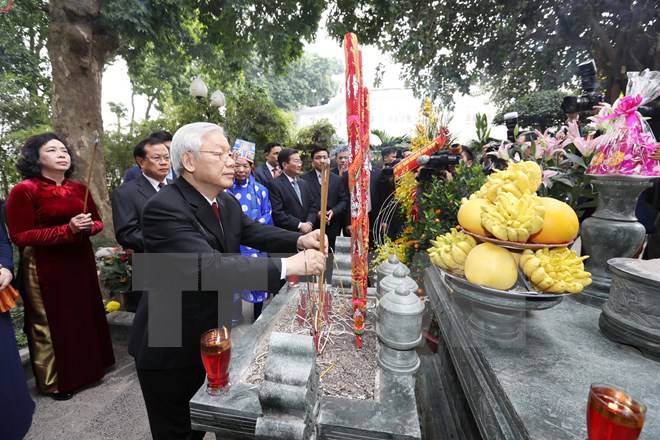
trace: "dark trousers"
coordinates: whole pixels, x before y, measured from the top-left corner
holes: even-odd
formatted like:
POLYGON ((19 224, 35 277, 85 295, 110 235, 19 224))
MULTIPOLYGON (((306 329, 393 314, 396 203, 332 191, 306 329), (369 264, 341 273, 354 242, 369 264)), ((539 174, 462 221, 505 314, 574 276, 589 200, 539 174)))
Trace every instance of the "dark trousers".
POLYGON ((145 370, 137 369, 138 377, 146 407, 151 431, 154 440, 202 440, 206 432, 192 430, 190 418, 189 401, 205 381, 205 369, 201 366, 195 366, 186 368, 167 370, 145 370))

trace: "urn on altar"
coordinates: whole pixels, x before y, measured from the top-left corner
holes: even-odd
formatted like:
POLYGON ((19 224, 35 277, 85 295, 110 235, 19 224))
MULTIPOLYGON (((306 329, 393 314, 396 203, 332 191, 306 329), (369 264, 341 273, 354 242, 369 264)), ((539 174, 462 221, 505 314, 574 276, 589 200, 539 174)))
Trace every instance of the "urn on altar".
MULTIPOLYGON (((386 371, 398 374, 414 374, 420 366, 420 360, 414 349, 421 342, 422 336, 421 328, 424 309, 424 303, 410 289, 401 283, 394 291, 387 294, 381 299, 378 307, 379 311, 379 320, 377 324, 377 332, 381 345, 377 358, 379 366, 386 371)), ((396 269, 395 274, 400 273, 400 269, 396 269)))

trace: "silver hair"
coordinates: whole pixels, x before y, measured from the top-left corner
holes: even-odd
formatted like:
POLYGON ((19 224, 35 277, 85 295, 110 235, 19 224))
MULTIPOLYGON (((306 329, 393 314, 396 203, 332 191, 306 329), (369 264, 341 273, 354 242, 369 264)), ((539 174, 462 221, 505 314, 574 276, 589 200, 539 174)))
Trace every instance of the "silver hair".
POLYGON ((335 158, 338 154, 345 152, 348 152, 348 146, 346 145, 341 145, 339 146, 333 150, 330 156, 331 158, 335 158))
POLYGON ((224 129, 220 126, 212 123, 202 122, 190 123, 179 128, 173 136, 170 148, 170 154, 174 170, 177 175, 181 175, 185 172, 181 159, 182 155, 187 152, 192 152, 195 158, 199 158, 199 153, 202 143, 202 137, 212 131, 218 130, 225 136, 224 129))

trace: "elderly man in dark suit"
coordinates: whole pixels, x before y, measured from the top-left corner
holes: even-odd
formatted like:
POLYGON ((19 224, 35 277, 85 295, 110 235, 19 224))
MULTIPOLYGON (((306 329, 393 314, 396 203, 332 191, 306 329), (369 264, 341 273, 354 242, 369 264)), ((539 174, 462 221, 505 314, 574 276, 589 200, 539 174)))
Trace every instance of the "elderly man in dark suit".
POLYGON ((270 187, 270 198, 272 209, 272 214, 275 225, 284 229, 306 233, 311 231, 316 220, 319 207, 317 205, 307 182, 299 178, 302 167, 302 162, 297 151, 292 149, 284 149, 279 154, 279 162, 283 173, 272 181, 270 187))
POLYGON ((266 162, 254 170, 254 177, 259 183, 269 188, 271 181, 281 174, 281 168, 278 161, 278 156, 282 149, 281 143, 273 142, 267 144, 264 149, 264 151, 266 162))
POLYGON ((137 252, 143 252, 144 246, 141 224, 141 212, 148 199, 154 195, 169 182, 165 179, 170 171, 170 154, 168 149, 159 139, 150 137, 141 141, 135 146, 133 154, 141 172, 137 178, 124 183, 114 190, 112 197, 112 208, 115 237, 118 243, 125 248, 131 249, 137 252))
POLYGON ((287 275, 302 275, 319 274, 325 266, 325 254, 316 250, 320 244, 319 231, 303 235, 258 223, 243 214, 239 202, 223 190, 231 186, 234 178, 234 162, 231 149, 221 127, 208 123, 193 123, 181 127, 174 136, 171 148, 172 161, 179 178, 172 184, 165 187, 149 200, 143 209, 142 226, 146 258, 177 258, 190 264, 172 265, 150 274, 162 282, 176 284, 181 277, 192 280, 192 287, 176 294, 176 313, 163 320, 162 302, 172 300, 172 293, 166 290, 148 293, 140 303, 135 318, 128 352, 134 356, 139 380, 146 406, 153 439, 202 439, 205 433, 191 430, 189 401, 203 383, 205 375, 199 348, 200 335, 207 329, 229 324, 233 289, 264 289, 268 286, 277 287, 287 275), (294 254, 287 258, 247 258, 240 255, 240 243, 272 253, 294 254), (163 341, 160 334, 175 325, 175 321, 181 325, 175 342, 163 341), (307 250, 296 254, 297 249, 307 250), (180 270, 182 274, 170 272, 180 270))
MULTIPOLYGON (((320 227, 320 221, 326 221, 327 225, 326 230, 326 234, 328 238, 328 244, 331 251, 327 262, 326 279, 330 283, 332 282, 333 266, 333 255, 336 238, 339 235, 344 224, 345 217, 344 213, 348 207, 348 197, 341 179, 337 174, 329 173, 327 204, 327 210, 324 214, 319 211, 314 227, 320 227)), ((301 179, 307 181, 309 185, 316 204, 320 210, 321 202, 321 170, 324 163, 329 164, 329 154, 327 149, 323 147, 317 147, 311 151, 312 165, 313 169, 301 176, 301 179)))

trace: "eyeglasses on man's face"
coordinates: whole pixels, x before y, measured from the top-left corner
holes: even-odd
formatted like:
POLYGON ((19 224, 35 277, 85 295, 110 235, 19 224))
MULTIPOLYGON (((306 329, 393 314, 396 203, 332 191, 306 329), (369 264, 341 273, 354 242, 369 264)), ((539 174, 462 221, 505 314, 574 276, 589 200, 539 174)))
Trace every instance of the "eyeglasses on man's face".
POLYGON ((233 152, 229 151, 217 151, 203 150, 199 150, 200 153, 205 153, 210 154, 216 157, 216 158, 222 162, 226 162, 230 157, 233 161, 235 159, 235 155, 233 152))

